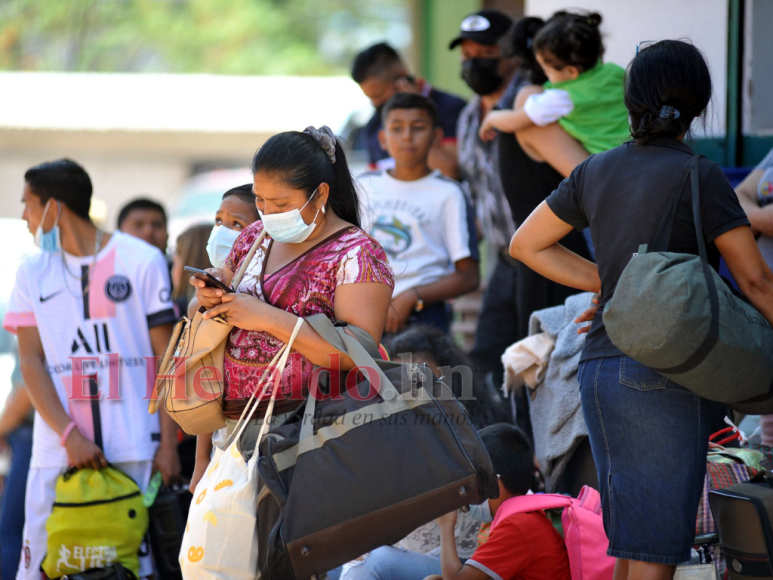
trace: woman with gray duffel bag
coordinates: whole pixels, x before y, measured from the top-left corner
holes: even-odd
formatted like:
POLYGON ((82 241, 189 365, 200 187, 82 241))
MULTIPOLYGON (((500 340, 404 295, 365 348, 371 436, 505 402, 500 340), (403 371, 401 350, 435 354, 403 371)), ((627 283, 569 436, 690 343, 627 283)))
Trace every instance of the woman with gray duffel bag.
POLYGON ((701 53, 688 42, 665 40, 642 49, 627 68, 625 98, 635 140, 585 160, 521 226, 511 242, 511 255, 542 275, 568 286, 600 293, 598 311, 592 309, 577 321, 591 321, 578 370, 583 411, 597 468, 610 555, 618 558, 615 579, 672 578, 677 564, 689 560, 697 511, 705 474, 708 436, 720 425, 726 406, 696 393, 731 402, 766 395, 773 377, 766 378, 772 344, 767 337, 773 317, 773 275, 761 256, 732 187, 717 164, 696 156, 683 140, 693 120, 703 114, 711 98, 711 75, 701 53), (722 317, 729 313, 746 318, 757 343, 756 354, 740 354, 748 345, 732 350, 722 317), (589 227, 596 251, 596 266, 557 244, 572 229, 589 227), (724 282, 715 275, 722 255, 750 305, 729 299, 724 282), (646 360, 637 349, 648 342, 663 346, 679 334, 676 345, 646 360), (683 379, 719 353, 724 358, 696 383, 683 379), (733 382, 725 377, 725 367, 740 361, 733 382), (691 268, 691 273, 671 277, 672 270, 691 268), (643 245, 656 250, 645 255, 643 245), (681 310, 672 305, 681 299, 681 310))

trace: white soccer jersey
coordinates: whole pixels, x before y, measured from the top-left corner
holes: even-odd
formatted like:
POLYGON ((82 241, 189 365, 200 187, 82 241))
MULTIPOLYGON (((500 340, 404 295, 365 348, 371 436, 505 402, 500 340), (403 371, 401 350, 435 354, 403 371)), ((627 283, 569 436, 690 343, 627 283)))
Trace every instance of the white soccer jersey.
MULTIPOLYGON (((146 461, 153 459, 160 437, 159 416, 148 414, 148 395, 155 371, 149 329, 175 320, 170 294, 170 279, 165 259, 158 249, 132 236, 116 232, 101 250, 94 268, 94 256, 78 257, 67 254, 43 252, 27 257, 20 266, 3 325, 9 331, 15 333, 19 327, 37 327, 45 353, 47 367, 63 406, 85 437, 95 440, 95 434, 101 433, 105 457, 112 462, 146 461), (79 278, 90 269, 91 274, 86 281, 79 278), (99 399, 88 399, 98 391, 99 399), (96 374, 95 381, 85 377, 96 374), (84 378, 77 380, 79 369, 84 378)), ((67 457, 58 435, 36 414, 31 468, 59 468, 67 466, 67 457)))

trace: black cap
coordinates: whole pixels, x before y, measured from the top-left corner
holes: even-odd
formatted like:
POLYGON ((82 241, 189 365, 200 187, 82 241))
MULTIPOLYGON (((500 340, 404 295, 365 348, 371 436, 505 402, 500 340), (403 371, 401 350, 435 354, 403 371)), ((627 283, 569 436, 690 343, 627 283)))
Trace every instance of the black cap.
POLYGON ((512 19, 502 12, 495 9, 484 9, 466 17, 462 22, 460 28, 460 34, 449 44, 449 49, 453 49, 465 39, 471 40, 480 44, 491 46, 496 44, 503 35, 506 34, 513 23, 512 19))

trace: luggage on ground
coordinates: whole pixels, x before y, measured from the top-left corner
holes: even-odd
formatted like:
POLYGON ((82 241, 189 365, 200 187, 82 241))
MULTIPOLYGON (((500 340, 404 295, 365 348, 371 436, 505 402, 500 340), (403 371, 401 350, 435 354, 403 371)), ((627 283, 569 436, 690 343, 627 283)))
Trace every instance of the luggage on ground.
POLYGON ((56 485, 56 497, 51 514, 46 523, 48 537, 47 554, 41 566, 48 577, 54 579, 96 568, 105 568, 115 563, 121 565, 136 575, 140 572, 138 553, 148 526, 148 514, 138 485, 128 475, 117 469, 109 466, 99 470, 87 469, 71 469, 58 478, 56 485))
POLYGON ((726 559, 729 580, 764 579, 773 579, 773 527, 770 522, 773 515, 773 488, 770 481, 742 483, 710 492, 709 500, 717 527, 721 547, 726 559))
POLYGON ((314 578, 382 545, 393 544, 421 525, 458 508, 498 496, 498 485, 489 457, 463 406, 458 402, 447 385, 434 377, 426 365, 411 365, 373 359, 377 347, 363 330, 348 327, 361 338, 357 341, 322 315, 316 315, 306 320, 330 345, 350 356, 367 377, 338 396, 318 401, 312 396, 283 425, 272 428, 259 446, 258 557, 262 580, 303 580, 314 578))
POLYGON ((699 156, 694 156, 686 167, 669 208, 662 220, 650 251, 643 245, 627 265, 603 314, 604 323, 612 343, 627 355, 702 397, 730 405, 733 409, 750 414, 773 413, 773 327, 748 301, 736 294, 709 265, 701 223, 699 184, 699 156), (667 252, 673 224, 684 183, 689 174, 691 180, 693 213, 700 256, 667 252))
POLYGON ((576 499, 556 494, 534 494, 510 498, 502 503, 496 513, 492 526, 492 532, 500 521, 515 514, 563 508, 561 520, 564 538, 569 558, 572 580, 612 580, 614 572, 615 559, 607 555, 609 543, 603 525, 600 496, 598 491, 585 485, 576 499))

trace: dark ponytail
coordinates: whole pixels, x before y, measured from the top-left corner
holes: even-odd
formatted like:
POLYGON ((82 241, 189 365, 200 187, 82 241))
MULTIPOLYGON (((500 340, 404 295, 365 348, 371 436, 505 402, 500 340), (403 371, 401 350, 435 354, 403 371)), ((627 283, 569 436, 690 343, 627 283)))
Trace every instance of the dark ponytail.
POLYGON ((575 13, 560 11, 555 13, 537 34, 534 40, 534 49, 548 65, 558 70, 562 69, 567 66, 575 66, 582 72, 592 69, 602 57, 604 52, 604 47, 599 27, 602 21, 602 16, 597 13, 575 13))
POLYGON ((321 183, 327 183, 330 189, 328 205, 341 219, 360 227, 360 207, 357 189, 351 175, 340 138, 336 138, 335 153, 335 163, 332 163, 318 142, 310 134, 294 131, 274 135, 260 147, 253 158, 252 165, 253 174, 260 172, 279 180, 290 188, 304 191, 308 199, 321 183))
POLYGON ((711 98, 712 88, 710 72, 703 56, 697 48, 686 42, 674 40, 664 40, 644 48, 630 63, 627 70, 624 101, 630 115, 632 135, 641 145, 657 137, 676 137, 687 132, 693 120, 704 112, 711 98))
POLYGON ((512 25, 508 33, 501 41, 502 54, 507 58, 517 59, 521 69, 530 72, 530 83, 537 85, 541 85, 547 82, 547 78, 536 60, 533 45, 535 36, 546 23, 539 17, 526 17, 519 20, 512 25))

